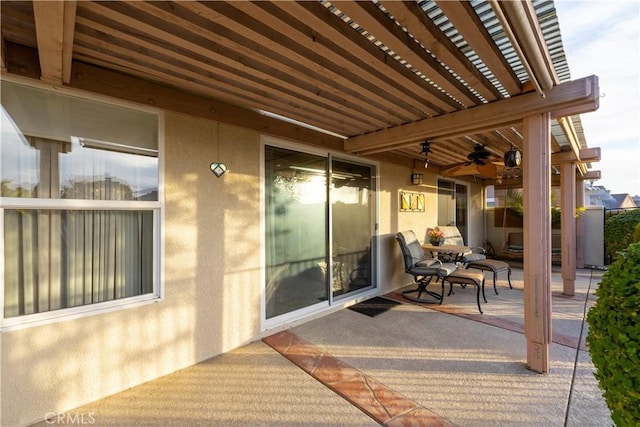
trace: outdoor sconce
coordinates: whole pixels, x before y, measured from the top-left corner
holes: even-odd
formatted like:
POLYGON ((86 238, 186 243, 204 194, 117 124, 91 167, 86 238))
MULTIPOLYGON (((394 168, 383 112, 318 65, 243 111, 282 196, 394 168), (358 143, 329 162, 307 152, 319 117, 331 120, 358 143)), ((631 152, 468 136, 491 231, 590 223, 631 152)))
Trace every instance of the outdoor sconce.
MULTIPOLYGON (((219 178, 227 171, 227 167, 225 163, 216 161, 210 164, 210 169, 213 174, 218 178, 219 178)), ((217 128, 217 138, 216 142, 217 148, 217 158, 220 158, 220 124, 218 121, 217 128)))
POLYGON ((411 181, 413 185, 421 185, 423 182, 423 177, 424 175, 420 173, 412 173, 411 176, 411 181))
POLYGON ((223 175, 226 171, 227 170, 227 166, 223 163, 219 162, 214 162, 210 164, 210 168, 212 172, 218 178, 223 175))

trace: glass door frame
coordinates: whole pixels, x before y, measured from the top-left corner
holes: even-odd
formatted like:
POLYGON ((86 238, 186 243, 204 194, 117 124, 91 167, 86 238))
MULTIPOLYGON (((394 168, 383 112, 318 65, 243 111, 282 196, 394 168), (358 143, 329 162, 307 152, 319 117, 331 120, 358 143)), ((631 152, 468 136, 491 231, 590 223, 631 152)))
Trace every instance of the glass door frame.
MULTIPOLYGON (((333 184, 334 170, 333 171, 334 161, 347 163, 372 169, 370 177, 371 187, 370 192, 373 198, 373 206, 368 204, 370 227, 369 234, 370 238, 369 253, 371 254, 369 264, 370 284, 335 296, 333 291, 329 292, 331 305, 335 301, 344 299, 348 300, 352 295, 360 295, 368 290, 377 289, 378 279, 378 220, 378 188, 377 165, 369 162, 364 162, 360 159, 340 154, 329 153, 328 159, 329 169, 328 203, 329 211, 328 219, 329 224, 328 231, 329 239, 328 243, 329 259, 334 260, 339 254, 334 253, 335 241, 333 234, 334 227, 333 202, 331 186, 333 184)), ((333 276, 334 271, 330 272, 333 276)), ((346 262, 347 265, 351 263, 346 262)))
MULTIPOLYGON (((442 177, 438 177, 436 183, 437 199, 439 199, 440 182, 443 181, 448 182, 452 184, 453 197, 455 202, 454 212, 453 212, 456 222, 455 226, 458 227, 465 243, 469 241, 469 221, 470 215, 469 211, 470 197, 470 191, 471 187, 469 183, 454 179, 442 177), (460 227, 457 223, 458 209, 457 203, 458 199, 458 194, 456 189, 459 185, 465 188, 465 209, 464 220, 465 224, 461 230, 460 227)), ((449 225, 447 224, 439 224, 440 218, 436 218, 437 225, 449 225)), ((437 211, 439 214, 439 206, 437 211)))
MULTIPOLYGON (((379 162, 370 161, 344 153, 289 141, 266 135, 261 135, 260 148, 260 196, 259 200, 261 237, 260 242, 260 315, 262 331, 284 325, 329 309, 342 306, 353 300, 360 299, 364 296, 375 295, 379 289, 378 279, 379 273, 379 162), (335 158, 339 160, 372 167, 371 181, 374 187, 372 213, 373 218, 371 243, 372 251, 371 286, 363 289, 359 292, 352 292, 335 297, 331 291, 332 269, 327 268, 328 277, 326 283, 328 295, 328 300, 270 318, 266 317, 266 228, 266 203, 265 146, 272 146, 308 154, 326 157, 328 162, 328 182, 331 183, 332 160, 335 158)), ((328 225, 327 242, 327 260, 332 259, 333 252, 332 245, 332 223, 330 185, 326 185, 328 225)))

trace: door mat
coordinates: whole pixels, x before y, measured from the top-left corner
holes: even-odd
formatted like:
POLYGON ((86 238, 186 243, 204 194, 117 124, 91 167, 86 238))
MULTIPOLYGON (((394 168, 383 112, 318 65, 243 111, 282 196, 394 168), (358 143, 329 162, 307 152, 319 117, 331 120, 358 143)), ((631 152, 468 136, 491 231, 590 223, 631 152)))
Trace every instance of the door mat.
POLYGON ((347 308, 349 309, 368 316, 373 317, 377 316, 385 312, 394 306, 402 303, 395 301, 380 297, 376 297, 359 303, 347 308))

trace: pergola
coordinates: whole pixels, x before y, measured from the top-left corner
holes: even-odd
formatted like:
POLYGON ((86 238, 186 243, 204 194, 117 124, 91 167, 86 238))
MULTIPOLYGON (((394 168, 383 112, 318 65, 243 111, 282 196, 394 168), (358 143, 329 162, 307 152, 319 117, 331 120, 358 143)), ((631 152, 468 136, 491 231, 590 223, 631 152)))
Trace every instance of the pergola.
POLYGON ((575 207, 584 200, 581 180, 598 178, 598 171, 589 171, 590 162, 599 160, 600 150, 586 145, 578 115, 598 109, 599 89, 596 75, 571 81, 560 37, 553 1, 377 1, 373 2, 283 1, 146 2, 140 1, 2 1, 1 72, 35 78, 52 85, 67 86, 250 128, 261 132, 363 155, 380 155, 399 163, 423 159, 421 143, 431 141, 430 166, 444 176, 468 174, 493 184, 495 176, 484 176, 474 168, 458 168, 475 146, 483 146, 497 159, 513 147, 523 152, 522 180, 525 204, 525 322, 528 366, 536 372, 547 372, 551 327, 551 243, 550 192, 552 180, 559 178, 562 197, 562 271, 565 293, 572 296, 577 258, 575 207))

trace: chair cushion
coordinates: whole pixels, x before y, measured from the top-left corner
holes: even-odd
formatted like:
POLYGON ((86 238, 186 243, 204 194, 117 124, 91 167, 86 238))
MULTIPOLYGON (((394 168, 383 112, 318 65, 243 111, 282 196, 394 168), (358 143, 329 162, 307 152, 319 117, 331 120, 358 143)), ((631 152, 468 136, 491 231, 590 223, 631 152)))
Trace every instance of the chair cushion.
POLYGON ((480 287, 484 279, 483 273, 477 270, 470 270, 458 269, 446 276, 445 280, 452 283, 473 284, 480 287))
POLYGON ((404 245, 403 256, 408 257, 411 259, 405 259, 405 267, 407 268, 411 266, 414 266, 425 258, 423 249, 414 232, 410 230, 398 232, 396 236, 401 246, 401 249, 404 245), (404 253, 404 249, 408 252, 404 253))
POLYGON ((466 263, 484 260, 486 259, 486 256, 482 254, 475 253, 471 253, 463 256, 462 261, 466 263))
POLYGON ((510 269, 510 265, 506 262, 500 260, 488 259, 483 260, 475 261, 469 263, 468 267, 484 270, 489 270, 493 271, 498 272, 510 269))
POLYGON ((458 265, 455 263, 443 263, 440 269, 442 274, 443 273, 447 276, 458 270, 458 265))

